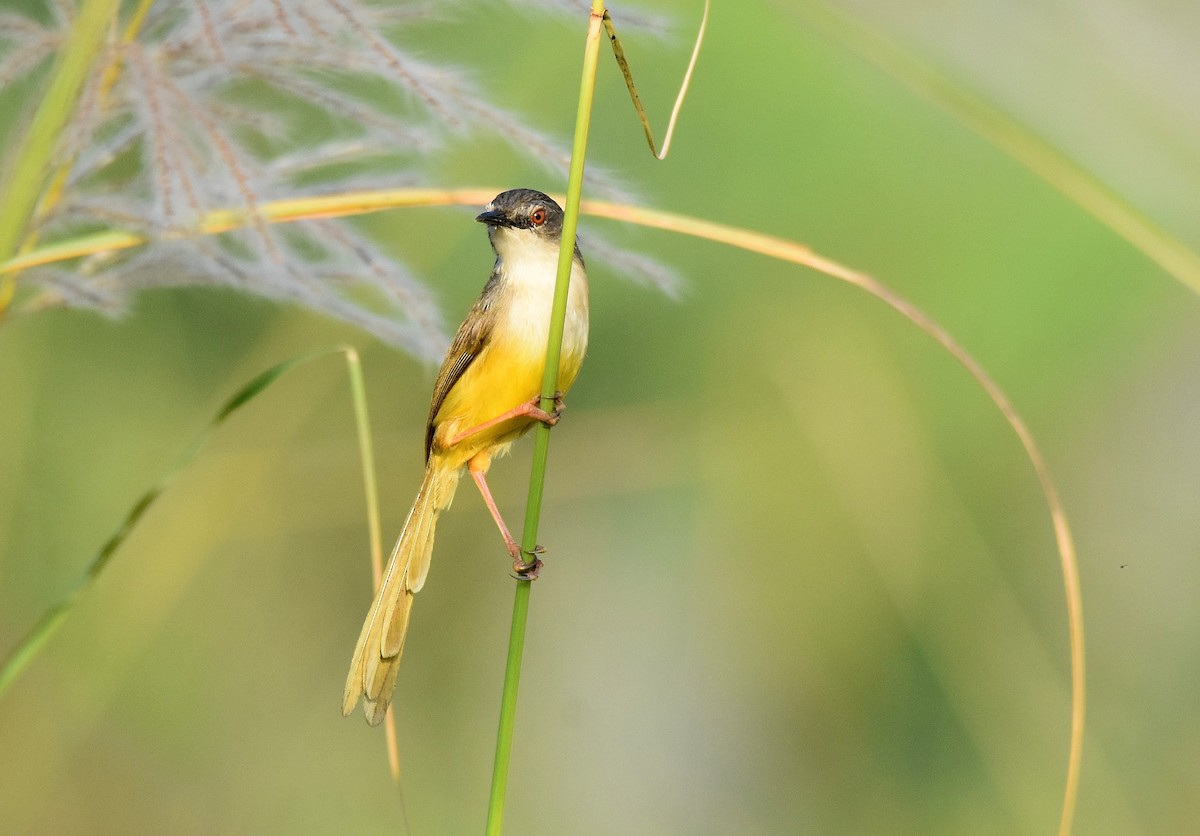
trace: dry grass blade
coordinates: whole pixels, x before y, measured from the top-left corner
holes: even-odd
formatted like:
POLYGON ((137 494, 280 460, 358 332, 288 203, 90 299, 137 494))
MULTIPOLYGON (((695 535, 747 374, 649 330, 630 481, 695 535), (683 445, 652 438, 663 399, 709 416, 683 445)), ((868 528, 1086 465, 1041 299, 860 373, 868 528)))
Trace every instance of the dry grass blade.
MULTIPOLYGON (((347 346, 340 349, 346 356, 349 371, 352 399, 355 409, 356 427, 364 485, 368 526, 369 546, 373 585, 376 592, 382 580, 383 568, 381 526, 373 450, 368 416, 365 385, 362 374, 360 356, 355 348, 347 346)), ((385 721, 386 745, 390 773, 395 783, 399 786, 401 776, 396 725, 394 715, 389 706, 385 721)))
POLYGON ((693 50, 670 116, 661 151, 657 148, 645 110, 642 104, 629 66, 615 29, 613 21, 607 10, 604 12, 602 20, 612 48, 614 56, 620 68, 633 104, 641 122, 651 152, 658 160, 664 160, 667 156, 676 125, 677 119, 687 92, 703 41, 710 9, 710 0, 705 0, 705 6, 693 50))
MULTIPOLYGON (((404 189, 349 192, 334 195, 288 199, 260 203, 255 214, 242 209, 220 209, 208 212, 194 229, 163 235, 169 240, 212 235, 240 229, 260 218, 265 224, 356 216, 381 210, 412 206, 484 205, 497 193, 494 189, 404 189)), ((152 236, 142 231, 111 230, 60 241, 37 248, 0 264, 0 274, 7 273, 81 257, 135 248, 152 242, 152 236)))
POLYGON ((1085 652, 1081 593, 1077 558, 1065 511, 1046 462, 1027 425, 1007 396, 970 353, 924 312, 872 277, 852 270, 819 255, 803 245, 764 234, 670 213, 589 200, 581 208, 588 214, 703 238, 808 267, 861 288, 896 310, 937 342, 969 372, 1001 412, 1020 441, 1038 477, 1054 529, 1064 583, 1068 620, 1072 672, 1072 729, 1060 830, 1060 834, 1070 834, 1076 804, 1081 766, 1086 704, 1085 652))

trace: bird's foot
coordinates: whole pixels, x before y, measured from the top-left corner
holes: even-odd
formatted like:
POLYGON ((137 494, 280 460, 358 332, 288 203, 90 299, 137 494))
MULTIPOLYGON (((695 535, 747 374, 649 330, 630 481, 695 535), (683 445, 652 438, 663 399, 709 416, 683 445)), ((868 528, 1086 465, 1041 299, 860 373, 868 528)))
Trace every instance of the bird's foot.
POLYGON ((565 407, 562 392, 556 392, 554 396, 554 408, 550 411, 542 410, 540 396, 534 398, 525 405, 524 412, 530 417, 541 422, 547 426, 552 427, 556 425, 565 407))
POLYGON ((513 566, 514 570, 513 578, 517 580, 532 581, 537 579, 540 571, 544 564, 540 559, 535 558, 528 563, 519 560, 514 562, 513 566))
POLYGON ((536 556, 545 552, 544 546, 536 545, 530 555, 531 560, 525 561, 525 554, 518 549, 514 555, 511 548, 510 550, 513 560, 514 579, 532 581, 537 579, 539 571, 543 566, 543 562, 536 556))

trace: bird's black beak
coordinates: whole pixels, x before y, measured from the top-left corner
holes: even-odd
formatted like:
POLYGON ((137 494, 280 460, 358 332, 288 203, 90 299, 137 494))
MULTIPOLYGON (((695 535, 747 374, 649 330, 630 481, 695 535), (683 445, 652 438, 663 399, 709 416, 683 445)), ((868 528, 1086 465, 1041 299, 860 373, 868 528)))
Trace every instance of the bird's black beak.
POLYGON ((510 225, 501 212, 494 210, 489 210, 478 215, 475 220, 478 222, 484 223, 490 226, 508 226, 510 225))

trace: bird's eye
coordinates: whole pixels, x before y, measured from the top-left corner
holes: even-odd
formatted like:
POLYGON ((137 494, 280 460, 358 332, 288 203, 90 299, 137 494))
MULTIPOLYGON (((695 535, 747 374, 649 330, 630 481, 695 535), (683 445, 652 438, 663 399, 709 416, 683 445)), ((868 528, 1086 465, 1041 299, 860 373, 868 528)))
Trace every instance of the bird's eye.
POLYGON ((544 208, 538 207, 530 214, 530 220, 533 226, 540 226, 544 224, 546 220, 546 212, 544 208))

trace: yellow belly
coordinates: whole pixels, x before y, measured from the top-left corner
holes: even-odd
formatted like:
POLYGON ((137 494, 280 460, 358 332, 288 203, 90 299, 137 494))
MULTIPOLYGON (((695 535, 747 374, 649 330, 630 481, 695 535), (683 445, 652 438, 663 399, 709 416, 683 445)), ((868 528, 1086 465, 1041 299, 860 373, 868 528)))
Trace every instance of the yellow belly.
MULTIPOLYGON (((461 433, 485 423, 531 400, 540 394, 544 369, 544 343, 539 351, 530 351, 531 346, 514 345, 512 340, 492 340, 469 367, 447 395, 434 419, 433 453, 447 459, 454 466, 462 466, 472 459, 486 453, 484 459, 503 454, 511 444, 531 427, 534 421, 525 415, 511 419, 465 438, 450 448, 449 442, 461 433)), ((558 391, 566 393, 582 366, 583 353, 564 343, 557 384, 558 391)), ((476 462, 486 468, 487 460, 476 462)))
MULTIPOLYGON (((433 420, 433 452, 456 467, 475 459, 474 466, 485 470, 490 458, 503 452, 535 423, 527 415, 510 419, 468 437, 451 446, 450 442, 462 433, 494 419, 536 398, 541 392, 557 258, 554 248, 509 251, 503 280, 492 301, 491 312, 496 318, 482 350, 447 394, 433 420)), ((581 369, 588 340, 587 276, 578 260, 573 265, 556 390, 566 393, 581 369)))

